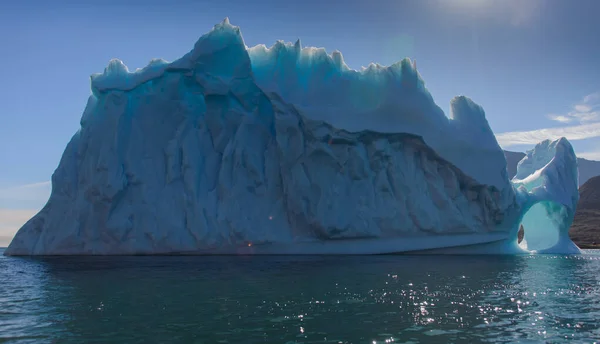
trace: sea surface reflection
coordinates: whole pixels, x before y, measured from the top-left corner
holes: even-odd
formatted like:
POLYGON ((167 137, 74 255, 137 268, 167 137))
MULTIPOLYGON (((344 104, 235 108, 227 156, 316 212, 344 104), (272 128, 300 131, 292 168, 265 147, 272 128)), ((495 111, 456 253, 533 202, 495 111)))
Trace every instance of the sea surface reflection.
POLYGON ((595 342, 600 338, 600 255, 592 250, 581 256, 433 256, 293 257, 276 256, 264 257, 110 257, 0 258, 0 342, 64 343, 354 343, 571 342, 595 342))

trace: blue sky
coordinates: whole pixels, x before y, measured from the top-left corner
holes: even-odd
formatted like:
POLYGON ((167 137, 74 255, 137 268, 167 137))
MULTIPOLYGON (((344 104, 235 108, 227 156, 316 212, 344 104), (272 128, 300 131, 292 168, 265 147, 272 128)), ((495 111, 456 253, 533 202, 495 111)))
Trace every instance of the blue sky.
POLYGON ((289 1, 254 0, 166 1, 148 0, 118 1, 114 0, 96 1, 65 0, 45 1, 21 0, 1 5, 0 16, 0 166, 0 235, 17 227, 46 202, 50 187, 48 181, 60 158, 66 144, 76 130, 90 90, 89 75, 103 70, 111 58, 121 58, 131 70, 144 66, 152 58, 161 57, 172 61, 189 51, 198 38, 228 15, 233 25, 240 26, 247 45, 272 44, 278 39, 293 41, 300 37, 304 46, 324 47, 329 51, 340 50, 349 66, 356 69, 374 62, 388 65, 406 56, 417 59, 420 72, 437 103, 446 111, 453 95, 465 94, 483 106, 501 145, 510 150, 525 150, 541 139, 565 136, 571 140, 579 156, 600 160, 600 72, 599 64, 600 0, 565 1, 561 0, 407 0, 289 1), (20 218, 6 219, 17 211, 3 213, 2 209, 20 209, 20 218))

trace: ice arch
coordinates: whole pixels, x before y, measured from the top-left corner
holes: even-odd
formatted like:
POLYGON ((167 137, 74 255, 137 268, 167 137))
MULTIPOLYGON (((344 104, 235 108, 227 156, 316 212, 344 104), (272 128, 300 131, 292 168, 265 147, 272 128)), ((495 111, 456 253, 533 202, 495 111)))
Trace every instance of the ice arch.
POLYGON ((524 238, 520 246, 528 251, 534 252, 557 253, 578 253, 578 249, 574 248, 568 234, 568 230, 573 220, 573 213, 567 206, 551 201, 540 201, 529 208, 523 215, 521 222, 524 229, 524 238), (565 247, 569 249, 565 252, 565 247))
POLYGON ((521 221, 524 231, 524 237, 520 246, 527 250, 535 251, 544 250, 553 247, 558 243, 560 236, 559 234, 561 225, 568 217, 568 213, 565 206, 549 201, 540 202, 532 206, 524 215, 521 221), (554 219, 557 214, 558 219, 554 219))
POLYGON ((559 253, 563 254, 580 253, 579 248, 570 240, 568 232, 573 220, 579 196, 578 189, 578 173, 576 157, 572 147, 566 139, 562 138, 554 141, 546 140, 537 145, 519 162, 516 175, 512 181, 521 207, 520 220, 515 229, 514 238, 515 242, 520 224, 524 226, 524 242, 520 245, 528 251, 540 253, 559 253))
POLYGON ((517 173, 511 182, 514 191, 516 207, 506 213, 503 223, 498 226, 507 230, 507 238, 491 243, 429 250, 423 253, 436 254, 525 254, 532 253, 555 254, 580 254, 580 250, 571 240, 568 233, 573 219, 579 197, 577 160, 572 147, 566 138, 562 138, 554 141, 548 140, 543 141, 530 150, 518 164, 517 173), (524 227, 524 242, 518 245, 518 233, 522 223, 524 227))

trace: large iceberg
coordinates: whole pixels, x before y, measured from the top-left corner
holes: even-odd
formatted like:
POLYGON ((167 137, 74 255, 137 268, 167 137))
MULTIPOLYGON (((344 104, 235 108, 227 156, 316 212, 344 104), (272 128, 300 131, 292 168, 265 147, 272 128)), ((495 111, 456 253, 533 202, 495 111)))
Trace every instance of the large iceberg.
POLYGON ((91 75, 91 94, 81 120, 81 127, 68 144, 52 180, 52 193, 46 206, 17 232, 5 255, 118 254, 372 254, 406 252, 453 253, 521 253, 530 252, 576 253, 580 251, 569 239, 568 232, 578 198, 577 165, 573 150, 566 139, 538 144, 519 164, 517 174, 512 182, 507 178, 506 161, 481 107, 462 95, 452 100, 449 118, 435 103, 409 58, 388 67, 373 64, 358 72, 347 67, 340 52, 328 55, 324 49, 304 48, 300 44, 278 42, 272 47, 246 47, 239 29, 225 20, 198 40, 191 52, 172 63, 153 59, 147 67, 130 73, 120 60, 112 60, 102 74, 91 75), (521 222, 525 228, 525 244, 517 245, 517 232, 521 222))

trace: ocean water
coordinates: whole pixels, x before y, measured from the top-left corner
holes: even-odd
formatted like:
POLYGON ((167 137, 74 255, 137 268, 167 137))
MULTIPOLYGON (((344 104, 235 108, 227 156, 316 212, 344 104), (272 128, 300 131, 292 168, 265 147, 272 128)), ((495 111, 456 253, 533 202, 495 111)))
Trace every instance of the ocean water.
POLYGON ((600 252, 588 251, 582 256, 433 256, 287 257, 281 256, 259 257, 108 257, 0 258, 0 343, 356 343, 545 343, 600 343, 600 252))

